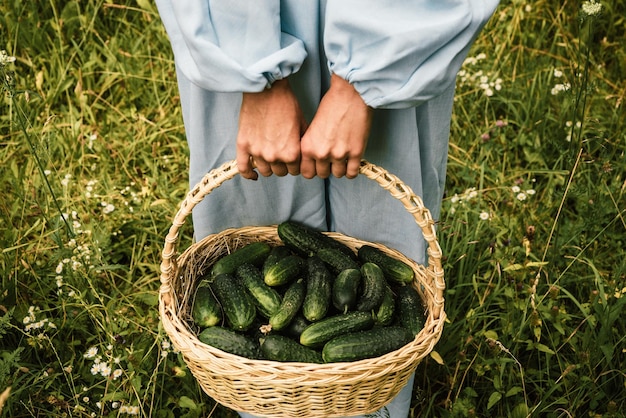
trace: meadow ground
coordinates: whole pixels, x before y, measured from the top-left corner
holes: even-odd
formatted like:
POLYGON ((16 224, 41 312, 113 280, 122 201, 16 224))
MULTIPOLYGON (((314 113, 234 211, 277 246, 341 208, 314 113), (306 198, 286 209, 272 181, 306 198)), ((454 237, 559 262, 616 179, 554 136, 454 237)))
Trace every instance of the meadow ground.
MULTIPOLYGON (((626 257, 626 114, 624 108, 626 61, 626 5, 623 0, 605 1, 504 0, 474 46, 459 75, 452 127, 446 195, 437 235, 445 255, 447 324, 435 352, 418 367, 413 403, 413 417, 623 417, 626 406, 626 257)), ((28 1, 6 0, 0 6, 0 66, 3 94, 0 100, 0 241, 0 404, 3 417, 76 417, 137 415, 155 417, 228 417, 234 414, 205 396, 158 324, 159 254, 170 222, 187 189, 187 154, 170 47, 153 4, 147 0, 28 1)), ((191 228, 184 228, 180 242, 190 244, 191 228)))

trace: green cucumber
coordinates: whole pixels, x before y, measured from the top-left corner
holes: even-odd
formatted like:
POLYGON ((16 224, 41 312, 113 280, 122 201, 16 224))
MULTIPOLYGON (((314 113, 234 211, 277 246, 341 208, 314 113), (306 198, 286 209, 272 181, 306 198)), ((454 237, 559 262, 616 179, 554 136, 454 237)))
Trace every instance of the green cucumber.
POLYGON ((224 273, 216 276, 212 282, 211 287, 220 303, 229 325, 233 330, 242 331, 249 329, 256 317, 256 307, 252 298, 236 277, 232 274, 224 273))
POLYGON ((374 316, 375 320, 377 326, 388 326, 393 322, 395 310, 395 296, 393 292, 389 286, 385 286, 384 292, 383 299, 380 305, 376 311, 374 316))
POLYGON ((306 291, 306 286, 303 279, 298 279, 289 286, 285 292, 279 310, 269 318, 270 329, 277 331, 287 327, 289 324, 299 312, 305 297, 306 291))
POLYGON ((246 263, 239 266, 236 271, 236 275, 255 301, 260 313, 268 318, 279 310, 282 299, 281 295, 276 290, 265 283, 260 269, 251 264, 246 263))
POLYGON ((311 323, 299 312, 291 321, 288 326, 284 328, 281 331, 282 334, 287 336, 297 341, 302 333, 311 323))
POLYGON ((278 225, 277 229, 277 233, 285 245, 304 256, 311 256, 315 254, 322 248, 333 248, 338 250, 349 256, 355 258, 354 251, 341 242, 311 227, 304 224, 292 221, 286 221, 278 225))
POLYGON ((382 269, 377 265, 371 262, 367 262, 361 265, 362 287, 362 292, 356 307, 357 310, 364 311, 370 311, 379 307, 382 301, 387 284, 382 269))
POLYGON ((317 321, 325 317, 330 307, 332 292, 332 286, 334 278, 322 260, 315 256, 307 258, 307 289, 305 298, 302 308, 302 312, 305 318, 312 322, 317 321))
POLYGON ((267 271, 270 267, 274 265, 280 260, 288 256, 293 254, 289 248, 284 245, 276 245, 278 246, 273 246, 268 256, 264 262, 262 268, 262 274, 265 275, 267 271))
POLYGON ((421 298, 416 289, 412 286, 401 286, 396 289, 396 305, 400 325, 408 329, 414 337, 423 329, 425 321, 424 308, 421 298))
POLYGON ((272 266, 268 268, 264 276, 264 280, 267 285, 272 287, 284 285, 290 283, 303 273, 305 264, 304 259, 296 255, 290 255, 278 261, 272 266))
POLYGON ((412 283, 414 279, 414 272, 411 266, 396 258, 389 255, 378 248, 370 245, 363 245, 358 250, 358 258, 362 263, 371 262, 378 265, 383 271, 386 278, 392 282, 403 285, 412 283))
POLYGON ((322 350, 322 356, 325 362, 329 363, 334 362, 347 362, 370 358, 378 357, 398 349, 402 347, 413 340, 413 336, 406 328, 398 326, 390 326, 386 327, 379 327, 364 331, 360 331, 352 333, 344 334, 334 338, 325 344, 322 350))
POLYGON ((339 314, 325 318, 308 326, 302 333, 299 340, 301 345, 312 347, 320 346, 332 339, 340 335, 352 332, 360 331, 372 328, 374 324, 374 319, 371 313, 360 311, 355 311, 344 314, 339 314))
POLYGON ((277 334, 272 334, 263 338, 261 342, 261 350, 265 358, 272 361, 291 362, 314 363, 324 363, 321 354, 316 350, 303 346, 296 341, 288 337, 277 334))
POLYGON ((333 306, 341 312, 345 313, 353 309, 357 302, 358 295, 358 291, 361 281, 361 273, 359 269, 350 268, 344 270, 338 275, 333 283, 332 292, 332 300, 333 306))
POLYGON ((271 246, 265 242, 252 242, 218 259, 212 266, 210 272, 210 277, 213 279, 220 274, 226 273, 233 274, 238 266, 245 263, 249 263, 255 265, 262 265, 262 264, 269 254, 271 250, 271 246))
POLYGON ((260 359, 260 346, 255 341, 243 334, 219 326, 215 326, 204 329, 198 336, 198 339, 205 344, 210 345, 220 350, 233 354, 251 359, 260 359))
POLYGON ((208 280, 203 280, 199 283, 194 296, 192 310, 192 318, 197 325, 203 328, 217 325, 221 323, 222 319, 222 308, 211 288, 208 280))
POLYGON ((359 263, 349 256, 338 250, 333 248, 321 248, 316 254, 319 258, 327 264, 336 275, 343 271, 349 269, 359 269, 359 263))

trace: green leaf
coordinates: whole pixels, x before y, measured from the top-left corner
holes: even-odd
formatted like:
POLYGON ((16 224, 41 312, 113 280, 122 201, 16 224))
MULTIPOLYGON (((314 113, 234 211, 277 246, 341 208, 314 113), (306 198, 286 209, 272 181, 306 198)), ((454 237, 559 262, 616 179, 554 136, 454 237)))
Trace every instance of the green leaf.
POLYGON ((517 264, 512 264, 504 268, 503 271, 507 272, 520 270, 524 268, 525 267, 521 264, 515 263, 517 264))
POLYGON ((603 344, 599 347, 602 352, 605 358, 608 361, 613 358, 614 352, 614 348, 612 345, 608 344, 603 344))
POLYGON ((534 346, 538 351, 554 355, 555 353, 556 355, 555 351, 554 351, 544 344, 539 343, 535 343, 534 346))
POLYGON ((493 392, 490 396, 488 402, 487 409, 490 409, 501 400, 502 396, 503 395, 499 392, 493 392))
POLYGON ((515 395, 521 392, 523 392, 523 388, 519 386, 515 386, 511 388, 506 392, 505 397, 510 397, 515 395))
POLYGON ((494 340, 498 340, 498 336, 497 332, 492 330, 487 330, 489 331, 485 331, 484 334, 485 338, 494 340))
POLYGON ((196 409, 197 407, 196 403, 190 398, 186 396, 181 396, 179 400, 178 405, 182 408, 192 409, 196 409))

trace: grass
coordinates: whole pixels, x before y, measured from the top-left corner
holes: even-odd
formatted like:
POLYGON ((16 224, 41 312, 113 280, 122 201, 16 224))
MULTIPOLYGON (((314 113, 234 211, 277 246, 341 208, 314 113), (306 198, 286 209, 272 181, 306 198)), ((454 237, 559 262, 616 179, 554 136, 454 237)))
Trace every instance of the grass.
MULTIPOLYGON (((579 2, 541 0, 530 3, 504 0, 473 48, 459 76, 453 119, 446 195, 438 230, 445 256, 447 324, 434 356, 427 358, 418 368, 412 412, 415 417, 540 417, 623 417, 626 409, 626 325, 623 315, 626 298, 626 262, 622 254, 626 243, 626 131, 624 111, 626 52, 623 46, 626 6, 623 1, 603 2, 600 16, 585 16, 579 2)), ((2 253, 0 260, 0 385, 2 417, 121 416, 137 414, 158 417, 234 416, 204 395, 160 328, 157 308, 159 252, 170 221, 187 189, 187 156, 170 47, 153 5, 146 2, 88 0, 84 2, 3 2, 0 6, 0 47, 17 60, 2 67, 6 91, 0 102, 0 184, 5 196, 0 202, 2 253)), ((191 228, 184 228, 181 242, 191 242, 191 228)))

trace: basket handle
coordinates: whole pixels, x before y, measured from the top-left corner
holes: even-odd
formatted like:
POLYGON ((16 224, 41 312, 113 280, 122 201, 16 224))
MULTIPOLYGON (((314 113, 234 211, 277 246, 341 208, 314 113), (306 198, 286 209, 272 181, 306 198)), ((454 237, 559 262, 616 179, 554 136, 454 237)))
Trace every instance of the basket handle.
MULTIPOLYGON (((442 252, 436 237, 435 224, 429 210, 425 207, 421 198, 414 194, 412 190, 397 177, 384 169, 362 159, 359 173, 376 182, 404 205, 405 209, 412 215, 420 228, 427 244, 428 262, 428 267, 433 276, 433 285, 434 305, 431 312, 435 318, 439 318, 443 310, 444 299, 443 294, 445 287, 444 274, 441 262, 442 252)), ((160 278, 161 282, 160 295, 168 305, 170 294, 170 274, 174 266, 176 249, 180 229, 195 206, 214 190, 227 180, 232 179, 239 172, 235 160, 231 160, 208 172, 198 184, 193 187, 182 202, 165 239, 160 269, 161 273, 160 278)))

